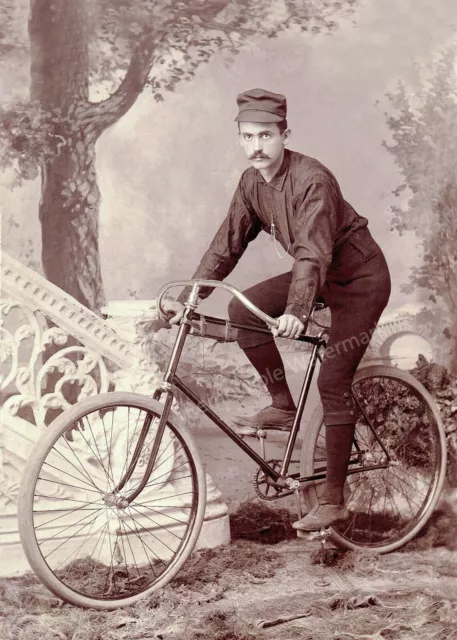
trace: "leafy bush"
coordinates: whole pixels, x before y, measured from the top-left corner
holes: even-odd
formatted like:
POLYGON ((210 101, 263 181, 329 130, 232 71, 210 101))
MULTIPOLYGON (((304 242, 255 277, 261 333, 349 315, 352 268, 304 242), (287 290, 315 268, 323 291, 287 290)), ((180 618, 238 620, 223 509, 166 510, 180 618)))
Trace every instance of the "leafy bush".
POLYGON ((440 411, 446 434, 447 450, 448 454, 447 477, 448 482, 451 487, 457 487, 457 376, 450 374, 445 367, 435 363, 428 363, 424 356, 419 356, 416 368, 410 371, 425 387, 429 391, 436 401, 440 411))

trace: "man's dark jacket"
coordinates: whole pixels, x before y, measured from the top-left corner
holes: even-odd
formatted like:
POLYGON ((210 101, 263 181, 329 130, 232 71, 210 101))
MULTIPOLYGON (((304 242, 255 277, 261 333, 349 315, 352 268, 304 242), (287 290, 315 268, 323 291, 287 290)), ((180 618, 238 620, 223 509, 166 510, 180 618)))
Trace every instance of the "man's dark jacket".
MULTIPOLYGON (((315 297, 324 284, 328 268, 337 249, 357 230, 367 225, 367 219, 357 214, 351 205, 344 200, 337 182, 332 173, 317 160, 286 149, 281 167, 271 182, 266 182, 259 171, 252 167, 244 171, 232 200, 228 214, 216 234, 192 278, 222 280, 233 270, 250 242, 263 230, 270 233, 272 222, 275 226, 277 240, 294 259, 291 282, 285 313, 294 315, 306 325, 315 297)), ((210 287, 201 289, 199 295, 203 300, 212 292, 210 287)), ((186 299, 189 289, 185 289, 178 298, 181 303, 186 299)))

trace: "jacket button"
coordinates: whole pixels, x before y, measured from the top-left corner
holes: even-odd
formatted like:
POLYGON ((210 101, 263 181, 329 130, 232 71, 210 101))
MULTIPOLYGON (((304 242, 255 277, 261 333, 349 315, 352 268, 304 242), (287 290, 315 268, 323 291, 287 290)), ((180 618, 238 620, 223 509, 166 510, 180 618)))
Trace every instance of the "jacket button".
POLYGON ((349 395, 346 391, 344 394, 345 399, 346 398, 350 397, 349 396, 349 395))

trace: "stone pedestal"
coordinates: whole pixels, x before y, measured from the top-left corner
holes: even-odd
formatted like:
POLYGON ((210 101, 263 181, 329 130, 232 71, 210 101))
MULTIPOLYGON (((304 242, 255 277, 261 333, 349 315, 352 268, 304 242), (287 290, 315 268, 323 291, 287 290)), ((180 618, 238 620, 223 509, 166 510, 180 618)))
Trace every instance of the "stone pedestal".
MULTIPOLYGON (((228 543, 230 539, 230 531, 225 487, 218 488, 218 484, 226 479, 223 473, 211 477, 207 472, 206 476, 207 484, 207 508, 201 534, 196 547, 213 547, 228 543)), ((138 322, 146 317, 154 318, 156 313, 155 300, 120 300, 109 302, 102 310, 106 324, 126 339, 134 343, 139 343, 144 336, 143 331, 138 329, 138 322)), ((198 441, 206 436, 199 425, 187 425, 198 441)), ((204 467, 214 467, 203 455, 202 460, 204 467)), ((228 440, 226 436, 220 431, 220 439, 228 440)), ((246 458, 241 451, 240 457, 246 458)))

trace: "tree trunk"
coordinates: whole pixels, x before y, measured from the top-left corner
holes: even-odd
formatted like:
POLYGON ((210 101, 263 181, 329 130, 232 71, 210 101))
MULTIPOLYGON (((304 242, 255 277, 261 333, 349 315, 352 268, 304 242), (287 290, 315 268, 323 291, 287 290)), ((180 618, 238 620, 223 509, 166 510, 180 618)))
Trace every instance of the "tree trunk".
POLYGON ((100 194, 97 186, 95 168, 95 143, 100 132, 86 116, 90 105, 88 98, 89 72, 87 0, 31 0, 29 27, 31 46, 31 97, 38 102, 42 114, 43 128, 47 133, 43 146, 42 161, 42 192, 39 210, 42 233, 42 258, 44 273, 48 279, 91 309, 99 310, 104 301, 98 245, 98 223, 100 194))
POLYGON ((104 300, 100 266, 98 236, 100 195, 96 181, 95 164, 95 143, 102 132, 116 122, 130 109, 145 86, 153 63, 153 53, 161 35, 152 30, 139 42, 133 53, 124 78, 115 92, 104 101, 95 104, 89 101, 89 28, 87 13, 88 0, 30 0, 29 32, 31 45, 31 98, 38 103, 42 116, 42 194, 39 210, 42 232, 42 258, 45 275, 52 282, 93 310, 98 311, 104 300))
POLYGON ((95 140, 90 137, 84 139, 84 128, 73 137, 67 138, 58 155, 48 159, 43 166, 42 196, 39 207, 39 211, 42 233, 42 258, 44 271, 48 279, 92 310, 99 310, 104 303, 104 298, 100 266, 98 237, 100 193, 97 184, 94 164, 95 158, 95 140))

